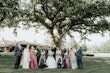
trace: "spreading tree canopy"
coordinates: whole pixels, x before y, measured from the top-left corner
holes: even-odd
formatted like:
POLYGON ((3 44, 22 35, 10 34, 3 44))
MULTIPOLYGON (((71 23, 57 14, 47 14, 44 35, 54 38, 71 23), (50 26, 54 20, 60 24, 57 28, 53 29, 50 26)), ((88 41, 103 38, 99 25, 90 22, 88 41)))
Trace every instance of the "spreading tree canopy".
POLYGON ((1 0, 0 3, 0 26, 2 27, 6 27, 6 26, 10 27, 14 27, 15 29, 21 26, 18 24, 17 23, 21 21, 25 22, 22 26, 30 28, 34 28, 37 29, 42 26, 46 28, 48 33, 50 34, 52 38, 55 45, 61 48, 62 40, 65 36, 66 35, 71 35, 72 32, 78 32, 83 36, 81 37, 85 39, 85 35, 87 34, 98 33, 104 34, 103 33, 110 30, 110 24, 105 18, 110 16, 110 1, 108 0, 104 1, 104 0, 99 1, 97 0, 89 0, 89 2, 86 0, 30 0, 30 2, 28 3, 23 3, 22 1, 18 0, 1 0))

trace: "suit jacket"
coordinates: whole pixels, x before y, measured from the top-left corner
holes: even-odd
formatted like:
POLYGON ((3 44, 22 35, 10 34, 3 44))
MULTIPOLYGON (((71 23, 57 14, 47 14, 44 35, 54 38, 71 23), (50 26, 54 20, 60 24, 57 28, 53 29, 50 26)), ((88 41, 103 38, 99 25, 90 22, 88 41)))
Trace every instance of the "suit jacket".
POLYGON ((21 49, 17 46, 16 45, 14 49, 15 55, 16 56, 21 56, 22 52, 22 47, 21 49))
POLYGON ((56 52, 56 48, 55 46, 52 50, 55 54, 56 52))
POLYGON ((48 55, 48 49, 45 49, 45 54, 47 58, 48 55))
POLYGON ((37 54, 36 54, 39 58, 41 54, 41 52, 39 48, 34 49, 37 51, 37 54))
POLYGON ((66 48, 62 49, 62 54, 65 54, 66 53, 66 49, 64 49, 66 48))
POLYGON ((82 48, 81 48, 77 50, 76 55, 77 59, 81 59, 82 57, 82 48))

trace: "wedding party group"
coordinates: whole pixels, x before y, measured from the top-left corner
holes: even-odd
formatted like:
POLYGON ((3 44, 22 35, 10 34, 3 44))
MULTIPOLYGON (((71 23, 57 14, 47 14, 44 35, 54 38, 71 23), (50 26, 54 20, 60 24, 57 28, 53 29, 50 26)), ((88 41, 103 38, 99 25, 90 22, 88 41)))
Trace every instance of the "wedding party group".
POLYGON ((83 68, 82 57, 82 50, 80 46, 77 46, 77 48, 64 49, 66 48, 61 49, 58 47, 43 47, 39 48, 37 45, 37 47, 28 45, 27 44, 25 48, 21 48, 23 47, 19 44, 21 43, 17 43, 17 44, 14 49, 16 59, 15 60, 14 68, 17 69, 18 69, 20 65, 23 69, 36 69, 40 68, 44 69, 45 67, 45 69, 60 68, 75 69, 81 69, 83 68))

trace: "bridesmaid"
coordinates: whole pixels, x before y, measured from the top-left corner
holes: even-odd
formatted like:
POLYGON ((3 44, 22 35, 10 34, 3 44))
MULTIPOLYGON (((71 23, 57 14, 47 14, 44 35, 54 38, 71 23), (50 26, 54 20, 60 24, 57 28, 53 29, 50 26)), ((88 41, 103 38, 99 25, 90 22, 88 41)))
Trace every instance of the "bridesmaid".
POLYGON ((31 46, 30 51, 30 68, 33 69, 37 69, 38 67, 38 63, 36 57, 35 50, 34 46, 31 46))
POLYGON ((69 53, 70 57, 70 59, 71 69, 76 69, 77 67, 76 56, 75 57, 76 50, 71 48, 69 53))
POLYGON ((64 61, 67 69, 68 68, 69 70, 70 66, 70 60, 69 51, 67 50, 66 54, 65 52, 64 61))
POLYGON ((30 58, 30 54, 29 49, 30 45, 27 45, 23 52, 22 64, 22 68, 27 69, 29 69, 30 58))

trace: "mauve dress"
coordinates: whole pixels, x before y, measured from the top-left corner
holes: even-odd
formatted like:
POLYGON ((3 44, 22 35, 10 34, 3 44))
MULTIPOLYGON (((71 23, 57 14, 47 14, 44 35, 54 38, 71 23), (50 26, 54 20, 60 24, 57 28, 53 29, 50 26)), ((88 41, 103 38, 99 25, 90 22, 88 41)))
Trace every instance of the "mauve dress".
POLYGON ((30 60, 30 68, 33 69, 37 69, 38 67, 38 63, 36 57, 37 56, 33 53, 31 53, 30 58, 31 62, 30 60))
POLYGON ((67 55, 65 55, 64 58, 66 64, 66 68, 68 68, 69 70, 70 66, 70 57, 67 55))

